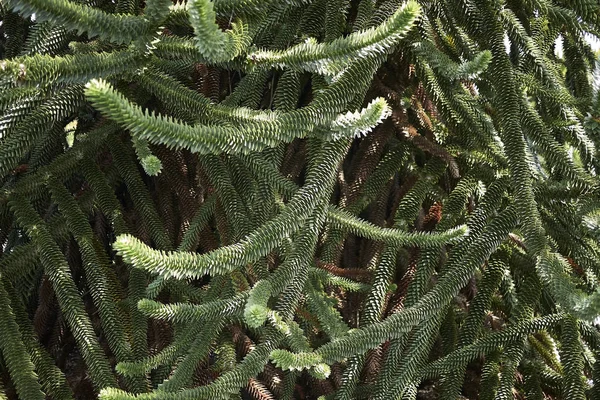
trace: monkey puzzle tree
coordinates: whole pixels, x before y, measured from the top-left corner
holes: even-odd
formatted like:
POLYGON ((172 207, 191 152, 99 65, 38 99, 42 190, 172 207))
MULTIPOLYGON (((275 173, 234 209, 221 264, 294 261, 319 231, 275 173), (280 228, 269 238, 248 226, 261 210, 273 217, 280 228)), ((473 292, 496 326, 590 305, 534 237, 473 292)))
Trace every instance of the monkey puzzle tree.
POLYGON ((187 0, 0 0, 0 398, 30 399, 268 399, 457 398, 600 399, 600 332, 594 322, 600 315, 600 205, 599 187, 600 97, 593 76, 596 57, 588 42, 600 33, 600 5, 594 0, 187 0))

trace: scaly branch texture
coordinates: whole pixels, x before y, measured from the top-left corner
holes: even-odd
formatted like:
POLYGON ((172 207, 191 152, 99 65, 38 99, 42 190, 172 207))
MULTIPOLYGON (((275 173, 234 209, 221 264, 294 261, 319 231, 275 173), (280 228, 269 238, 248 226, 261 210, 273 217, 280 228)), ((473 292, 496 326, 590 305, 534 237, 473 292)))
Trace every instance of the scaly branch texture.
POLYGON ((600 386, 600 65, 599 57, 600 3, 590 0, 0 0, 0 399, 106 400, 147 399, 353 400, 358 399, 599 399, 600 386))

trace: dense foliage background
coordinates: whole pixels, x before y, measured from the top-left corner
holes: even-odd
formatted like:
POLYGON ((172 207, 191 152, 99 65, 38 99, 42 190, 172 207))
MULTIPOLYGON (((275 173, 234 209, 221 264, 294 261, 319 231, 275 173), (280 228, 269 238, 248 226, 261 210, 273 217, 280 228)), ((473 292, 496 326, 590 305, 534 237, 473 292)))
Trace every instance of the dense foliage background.
POLYGON ((600 203, 599 188, 600 102, 597 55, 590 46, 600 33, 600 3, 594 0, 205 0, 0 0, 0 399, 458 399, 600 399, 600 203))

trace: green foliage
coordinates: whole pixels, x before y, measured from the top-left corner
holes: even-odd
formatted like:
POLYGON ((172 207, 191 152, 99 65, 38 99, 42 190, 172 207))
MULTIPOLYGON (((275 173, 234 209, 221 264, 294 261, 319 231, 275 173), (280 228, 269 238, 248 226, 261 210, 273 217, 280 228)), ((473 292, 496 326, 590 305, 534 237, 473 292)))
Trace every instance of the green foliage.
POLYGON ((45 397, 37 380, 33 364, 22 340, 20 332, 10 305, 10 301, 7 293, 0 284, 0 307, 1 305, 0 317, 3 322, 0 332, 3 338, 1 346, 1 350, 7 366, 10 372, 12 381, 14 382, 18 395, 23 398, 42 399, 45 397))
POLYGON ((398 41, 411 27, 419 13, 419 5, 414 1, 410 1, 404 7, 400 8, 387 20, 378 26, 324 43, 319 43, 314 39, 308 39, 303 43, 294 46, 282 52, 259 51, 250 53, 247 57, 251 65, 257 65, 267 67, 292 68, 327 75, 336 75, 345 69, 350 63, 355 62, 359 59, 369 57, 375 54, 386 53, 391 48, 396 45, 398 41))
POLYGON ((215 21, 216 15, 213 8, 213 2, 206 0, 195 0, 188 2, 189 19, 197 39, 197 46, 200 53, 207 60, 212 63, 217 63, 231 60, 243 53, 250 43, 251 39, 246 32, 247 28, 242 24, 232 24, 232 29, 226 32, 222 32, 215 21))
POLYGON ((600 391, 600 162, 600 63, 586 41, 600 32, 600 7, 595 1, 389 0, 260 0, 0 0, 0 399, 167 399, 418 398, 426 388, 442 399, 470 398, 595 399, 600 391))

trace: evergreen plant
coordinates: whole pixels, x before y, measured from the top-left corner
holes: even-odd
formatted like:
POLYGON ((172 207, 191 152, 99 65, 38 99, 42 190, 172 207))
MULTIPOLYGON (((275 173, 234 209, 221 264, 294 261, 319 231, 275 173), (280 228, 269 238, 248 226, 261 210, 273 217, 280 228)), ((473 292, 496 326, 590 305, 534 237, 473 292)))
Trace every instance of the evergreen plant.
POLYGON ((600 2, 589 0, 0 0, 0 399, 46 400, 257 399, 514 399, 600 399, 600 97, 597 57, 589 43, 600 35, 600 2))

